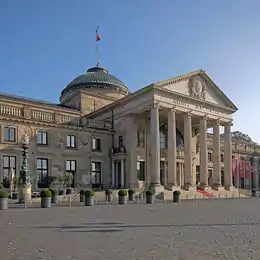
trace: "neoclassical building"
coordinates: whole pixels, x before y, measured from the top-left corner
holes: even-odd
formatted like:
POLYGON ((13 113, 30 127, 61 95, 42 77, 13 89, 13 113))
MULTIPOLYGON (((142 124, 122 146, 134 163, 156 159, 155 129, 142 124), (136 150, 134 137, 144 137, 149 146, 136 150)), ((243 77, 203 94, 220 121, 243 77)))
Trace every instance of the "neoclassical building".
MULTIPOLYGON (((1 179, 8 179, 11 167, 18 176, 21 164, 21 142, 25 135, 30 135, 29 162, 29 172, 35 188, 44 186, 49 176, 58 176, 68 172, 73 173, 74 178, 73 185, 90 186, 94 188, 116 187, 146 187, 152 183, 159 191, 165 189, 180 189, 191 190, 198 187, 204 190, 212 188, 216 190, 223 188, 228 190, 240 185, 232 173, 232 159, 237 158, 249 159, 259 165, 260 147, 249 138, 240 133, 231 133, 231 127, 233 123, 232 116, 237 110, 236 106, 220 89, 202 69, 180 76, 152 84, 131 94, 123 82, 110 74, 107 70, 100 67, 94 67, 70 82, 61 92, 60 103, 57 104, 4 94, 0 94, 0 103, 1 135, 0 139, 1 173, 1 179), (220 134, 220 126, 224 126, 224 134, 220 134), (213 134, 208 133, 208 128, 213 128, 213 134)), ((252 179, 250 183, 243 181, 243 185, 252 185, 252 179)), ((255 178, 254 183, 260 182, 255 178)))

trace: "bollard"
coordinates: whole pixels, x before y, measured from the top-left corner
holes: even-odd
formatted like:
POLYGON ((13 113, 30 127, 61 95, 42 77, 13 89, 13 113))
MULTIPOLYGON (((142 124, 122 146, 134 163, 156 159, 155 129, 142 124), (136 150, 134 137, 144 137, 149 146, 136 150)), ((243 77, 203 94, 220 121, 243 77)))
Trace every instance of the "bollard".
POLYGON ((70 208, 71 206, 71 195, 69 193, 68 198, 68 204, 70 208))
POLYGON ((194 199, 196 205, 197 202, 196 195, 196 193, 194 199))
POLYGON ((226 200, 227 198, 227 193, 226 195, 226 200))
POLYGON ((238 197, 240 200, 240 191, 237 193, 239 193, 239 197, 238 197))
POLYGON ((218 195, 220 200, 220 193, 218 195))
POLYGON ((27 201, 28 200, 24 199, 24 209, 27 209, 27 201))
POLYGON ((186 204, 188 201, 188 195, 186 193, 186 204))

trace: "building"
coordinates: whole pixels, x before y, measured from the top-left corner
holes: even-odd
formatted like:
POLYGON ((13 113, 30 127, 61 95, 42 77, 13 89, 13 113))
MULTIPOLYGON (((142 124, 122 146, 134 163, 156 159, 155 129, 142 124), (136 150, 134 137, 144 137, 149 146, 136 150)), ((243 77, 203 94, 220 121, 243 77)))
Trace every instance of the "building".
POLYGON ((70 171, 74 177, 73 185, 90 186, 94 188, 107 187, 138 187, 147 186, 151 183, 155 184, 158 190, 181 187, 187 190, 193 189, 196 185, 204 189, 224 187, 229 190, 237 182, 232 175, 232 157, 248 159, 259 164, 260 147, 250 139, 238 133, 231 133, 232 116, 238 109, 233 103, 216 85, 204 71, 200 70, 153 84, 131 93, 122 81, 109 74, 107 70, 100 67, 89 68, 86 73, 75 78, 61 91, 60 104, 56 104, 4 94, 0 94, 0 113, 1 123, 0 154, 2 163, 1 168, 1 179, 8 179, 11 167, 18 176, 21 164, 21 143, 25 135, 30 136, 29 161, 29 171, 34 187, 44 187, 47 176, 58 176, 70 171), (222 124, 225 129, 224 135, 220 134, 219 128, 222 124), (208 134, 206 129, 213 127, 213 134, 208 134))

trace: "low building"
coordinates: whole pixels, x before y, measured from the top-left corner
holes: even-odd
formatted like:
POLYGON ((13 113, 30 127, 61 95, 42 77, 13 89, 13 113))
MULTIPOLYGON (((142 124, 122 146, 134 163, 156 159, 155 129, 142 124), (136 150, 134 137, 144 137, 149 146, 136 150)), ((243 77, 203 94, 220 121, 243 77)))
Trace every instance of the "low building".
POLYGON ((29 173, 35 188, 45 186, 47 176, 58 176, 68 172, 73 174, 74 178, 73 185, 90 186, 94 188, 107 187, 126 187, 146 186, 153 182, 159 189, 181 187, 187 189, 192 189, 197 185, 204 189, 212 186, 215 190, 222 186, 229 190, 237 182, 232 174, 232 157, 242 159, 251 160, 259 165, 260 147, 249 138, 240 133, 231 133, 232 115, 236 112, 237 108, 215 84, 203 70, 197 71, 149 85, 131 94, 122 81, 113 76, 105 69, 98 67, 90 68, 85 74, 76 77, 61 91, 60 104, 57 104, 4 94, 0 94, 0 114, 2 134, 0 138, 1 174, 1 179, 9 179, 11 167, 18 177, 21 166, 21 143, 25 135, 30 136, 29 161, 29 173), (225 132, 222 136, 219 131, 219 125, 225 126, 225 132), (207 129, 212 126, 214 130, 213 134, 207 134, 207 129))

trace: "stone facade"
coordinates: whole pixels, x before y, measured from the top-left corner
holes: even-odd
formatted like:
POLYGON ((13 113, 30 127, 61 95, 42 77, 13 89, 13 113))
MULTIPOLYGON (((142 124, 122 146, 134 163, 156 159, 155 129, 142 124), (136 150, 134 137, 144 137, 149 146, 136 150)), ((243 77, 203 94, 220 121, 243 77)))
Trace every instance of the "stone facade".
POLYGON ((36 188, 41 186, 47 176, 58 176, 71 171, 74 176, 73 185, 100 187, 113 187, 148 186, 151 182, 159 187, 185 188, 189 189, 198 185, 205 189, 211 186, 215 188, 224 186, 229 190, 232 186, 232 179, 231 168, 232 154, 237 158, 243 157, 256 161, 259 166, 260 147, 248 137, 238 132, 231 134, 232 115, 237 109, 234 105, 204 72, 200 70, 179 77, 153 84, 130 94, 116 89, 103 87, 81 88, 70 89, 62 92, 60 99, 60 104, 55 104, 7 95, 0 94, 0 133, 1 179, 9 177, 11 167, 18 176, 21 165, 21 139, 26 135, 30 135, 29 162, 30 167, 29 172, 33 183, 36 188), (222 136, 219 132, 219 125, 225 126, 225 132, 222 136), (208 134, 207 129, 213 127, 213 134, 208 134))

